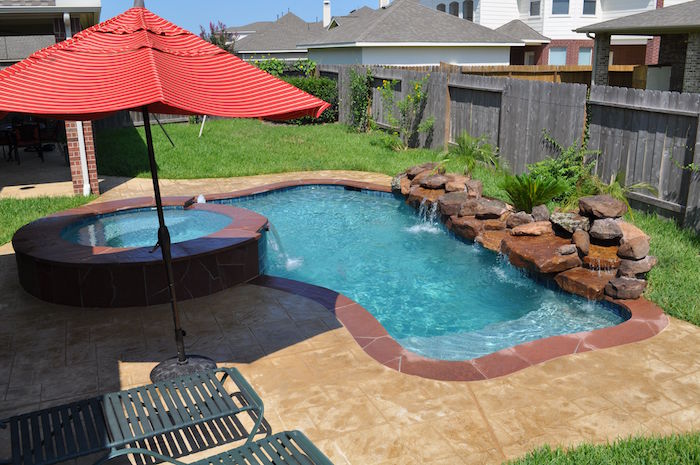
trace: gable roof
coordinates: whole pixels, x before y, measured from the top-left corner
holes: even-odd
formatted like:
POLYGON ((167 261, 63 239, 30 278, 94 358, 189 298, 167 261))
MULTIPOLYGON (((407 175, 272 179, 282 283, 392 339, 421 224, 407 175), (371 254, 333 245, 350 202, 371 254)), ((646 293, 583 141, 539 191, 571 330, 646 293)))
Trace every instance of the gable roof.
POLYGON ((404 46, 469 46, 482 45, 513 46, 524 45, 524 43, 494 30, 422 5, 416 0, 395 0, 387 7, 376 10, 371 14, 363 14, 350 21, 341 22, 338 26, 325 32, 313 40, 300 43, 299 46, 305 48, 320 48, 387 45, 404 46))
POLYGON ((360 8, 352 11, 348 15, 342 16, 333 17, 329 28, 333 28, 334 26, 338 26, 346 22, 358 19, 365 18, 377 11, 368 6, 364 6, 360 8))
POLYGON ((522 41, 528 44, 540 44, 551 43, 550 39, 544 36, 532 28, 521 20, 514 20, 494 30, 513 38, 522 41))
POLYGON ((235 52, 258 53, 277 52, 286 51, 303 52, 304 50, 297 47, 297 43, 313 39, 324 31, 324 29, 321 22, 308 23, 291 12, 284 15, 275 22, 271 22, 269 26, 260 31, 245 37, 235 42, 235 52))
POLYGON ((593 24, 576 29, 575 32, 584 33, 588 32, 599 33, 630 34, 639 34, 646 35, 666 33, 675 33, 700 31, 700 0, 696 0, 662 8, 599 23, 593 24))
POLYGON ((271 27, 274 23, 273 21, 258 21, 246 25, 229 27, 225 31, 233 33, 242 32, 262 32, 267 29, 271 27))

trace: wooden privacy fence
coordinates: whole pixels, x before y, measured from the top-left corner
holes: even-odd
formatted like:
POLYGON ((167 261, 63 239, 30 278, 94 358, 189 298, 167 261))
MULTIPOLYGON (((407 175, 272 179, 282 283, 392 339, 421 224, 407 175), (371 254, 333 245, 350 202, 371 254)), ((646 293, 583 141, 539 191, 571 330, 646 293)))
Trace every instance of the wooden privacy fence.
MULTIPOLYGON (((588 105, 590 113, 590 136, 588 149, 601 152, 596 167, 597 174, 607 182, 619 172, 624 173, 627 185, 643 182, 658 188, 658 196, 650 192, 636 192, 629 195, 637 207, 649 207, 700 231, 700 174, 684 167, 693 164, 700 167, 700 133, 698 129, 700 116, 700 94, 683 94, 612 87, 591 86, 590 97, 587 101, 587 86, 580 84, 567 84, 432 71, 423 71, 395 68, 371 68, 375 88, 372 93, 372 116, 381 125, 386 125, 385 112, 377 87, 384 80, 396 80, 395 99, 402 99, 410 90, 410 82, 419 80, 428 74, 428 102, 421 118, 435 117, 433 133, 420 139, 422 145, 443 150, 464 131, 475 137, 484 136, 499 148, 501 157, 515 174, 525 172, 528 165, 553 155, 542 134, 545 130, 564 147, 582 139, 588 105)), ((318 68, 322 75, 337 79, 339 88, 340 122, 350 123, 350 69, 365 73, 365 67, 323 66, 318 68)))
MULTIPOLYGON (((473 136, 486 136, 490 142, 500 148, 501 156, 514 172, 523 172, 528 164, 539 161, 552 154, 543 137, 544 129, 563 144, 567 145, 582 137, 585 112, 586 86, 577 84, 556 84, 541 82, 438 72, 424 72, 395 68, 371 68, 371 73, 374 78, 371 112, 374 120, 382 126, 387 126, 381 95, 377 89, 384 80, 397 82, 394 92, 395 101, 404 98, 412 89, 411 83, 422 79, 428 74, 427 91, 428 95, 427 104, 421 116, 423 121, 431 117, 435 119, 432 134, 422 135, 420 141, 422 145, 439 149, 446 148, 449 143, 454 143, 461 133, 465 131, 473 136)), ((360 73, 366 72, 366 68, 342 66, 320 66, 320 74, 332 77, 336 74, 339 86, 340 122, 350 123, 350 80, 351 68, 360 73)))
MULTIPOLYGON (((123 128, 124 127, 143 126, 143 116, 141 112, 131 111, 121 111, 100 120, 96 120, 94 124, 97 129, 123 128)), ((151 114, 151 125, 157 124, 156 117, 164 124, 167 123, 188 122, 188 116, 161 114, 151 114)))
POLYGON ((631 193, 629 197, 638 206, 649 206, 663 214, 676 218, 680 223, 700 231, 700 174, 690 169, 682 169, 691 165, 700 166, 700 135, 698 129, 700 121, 700 94, 683 94, 679 93, 593 86, 590 96, 590 148, 601 151, 596 168, 598 175, 607 182, 618 173, 624 173, 626 184, 645 183, 654 187, 658 192, 640 191, 631 193))

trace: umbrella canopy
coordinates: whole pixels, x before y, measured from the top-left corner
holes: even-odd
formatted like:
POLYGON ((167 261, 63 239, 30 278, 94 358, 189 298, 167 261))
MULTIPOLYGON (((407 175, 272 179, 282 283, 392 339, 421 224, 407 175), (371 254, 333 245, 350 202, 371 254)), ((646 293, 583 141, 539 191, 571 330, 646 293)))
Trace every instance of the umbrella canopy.
POLYGON ((89 28, 64 41, 35 53, 26 59, 0 72, 0 112, 26 113, 60 119, 87 120, 98 119, 121 110, 148 108, 151 113, 212 115, 236 118, 261 118, 283 120, 306 116, 318 117, 330 105, 264 72, 216 46, 152 13, 144 7, 135 7, 118 16, 89 28))
POLYGON ((145 9, 142 0, 135 0, 135 7, 116 17, 87 29, 65 41, 37 52, 26 59, 0 72, 0 115, 12 112, 30 114, 59 119, 82 120, 98 119, 121 110, 140 110, 143 114, 147 149, 159 222, 158 239, 170 292, 178 357, 160 363, 151 373, 151 378, 155 381, 215 367, 214 362, 204 357, 186 355, 175 292, 169 233, 164 218, 148 112, 189 115, 194 114, 239 118, 261 118, 281 120, 308 116, 317 117, 331 105, 266 73, 145 9))

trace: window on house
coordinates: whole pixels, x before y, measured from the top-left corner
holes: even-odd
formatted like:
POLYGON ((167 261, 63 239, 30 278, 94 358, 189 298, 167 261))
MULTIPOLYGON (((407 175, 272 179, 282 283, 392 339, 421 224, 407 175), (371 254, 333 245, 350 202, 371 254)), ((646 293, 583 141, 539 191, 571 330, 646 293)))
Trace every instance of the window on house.
POLYGON ((583 14, 586 15, 595 15, 596 13, 596 0, 584 0, 583 3, 583 14))
POLYGON ((473 0, 463 1, 463 18, 470 21, 473 21, 474 17, 474 2, 473 0))
POLYGON ((524 52, 524 65, 526 65, 531 66, 536 64, 535 61, 535 52, 533 51, 526 51, 528 52, 524 52))
POLYGON ((449 13, 454 16, 459 16, 459 3, 457 2, 451 2, 449 5, 449 13))
POLYGON ((567 51, 567 47, 553 47, 549 49, 549 56, 548 65, 566 65, 567 51))
POLYGON ((530 3, 530 16, 540 16, 541 1, 539 0, 531 0, 530 3))
POLYGON ((443 3, 441 3, 437 5, 437 10, 442 12, 446 12, 446 5, 443 3))
POLYGON ((553 0, 552 7, 552 15, 564 15, 569 14, 569 0, 553 0))
POLYGON ((579 49, 578 64, 582 66, 588 66, 592 64, 592 48, 588 47, 581 47, 579 49))

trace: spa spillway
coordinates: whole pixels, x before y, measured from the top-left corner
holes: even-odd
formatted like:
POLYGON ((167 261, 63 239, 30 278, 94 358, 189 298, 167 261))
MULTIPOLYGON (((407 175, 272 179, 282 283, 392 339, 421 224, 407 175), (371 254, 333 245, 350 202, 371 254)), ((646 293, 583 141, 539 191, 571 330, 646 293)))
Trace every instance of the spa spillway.
MULTIPOLYGON (((16 254, 20 283, 27 292, 45 301, 73 306, 92 307, 115 307, 144 306, 167 303, 169 297, 160 248, 153 250, 156 242, 157 218, 151 199, 132 199, 123 201, 99 203, 66 211, 38 220, 23 227, 14 235, 13 244, 16 254)), ((171 230, 173 263, 178 300, 182 300, 205 296, 252 279, 259 275, 258 244, 262 231, 267 225, 267 218, 250 211, 230 206, 210 204, 193 204, 185 208, 186 198, 164 198, 166 223, 171 230)))

